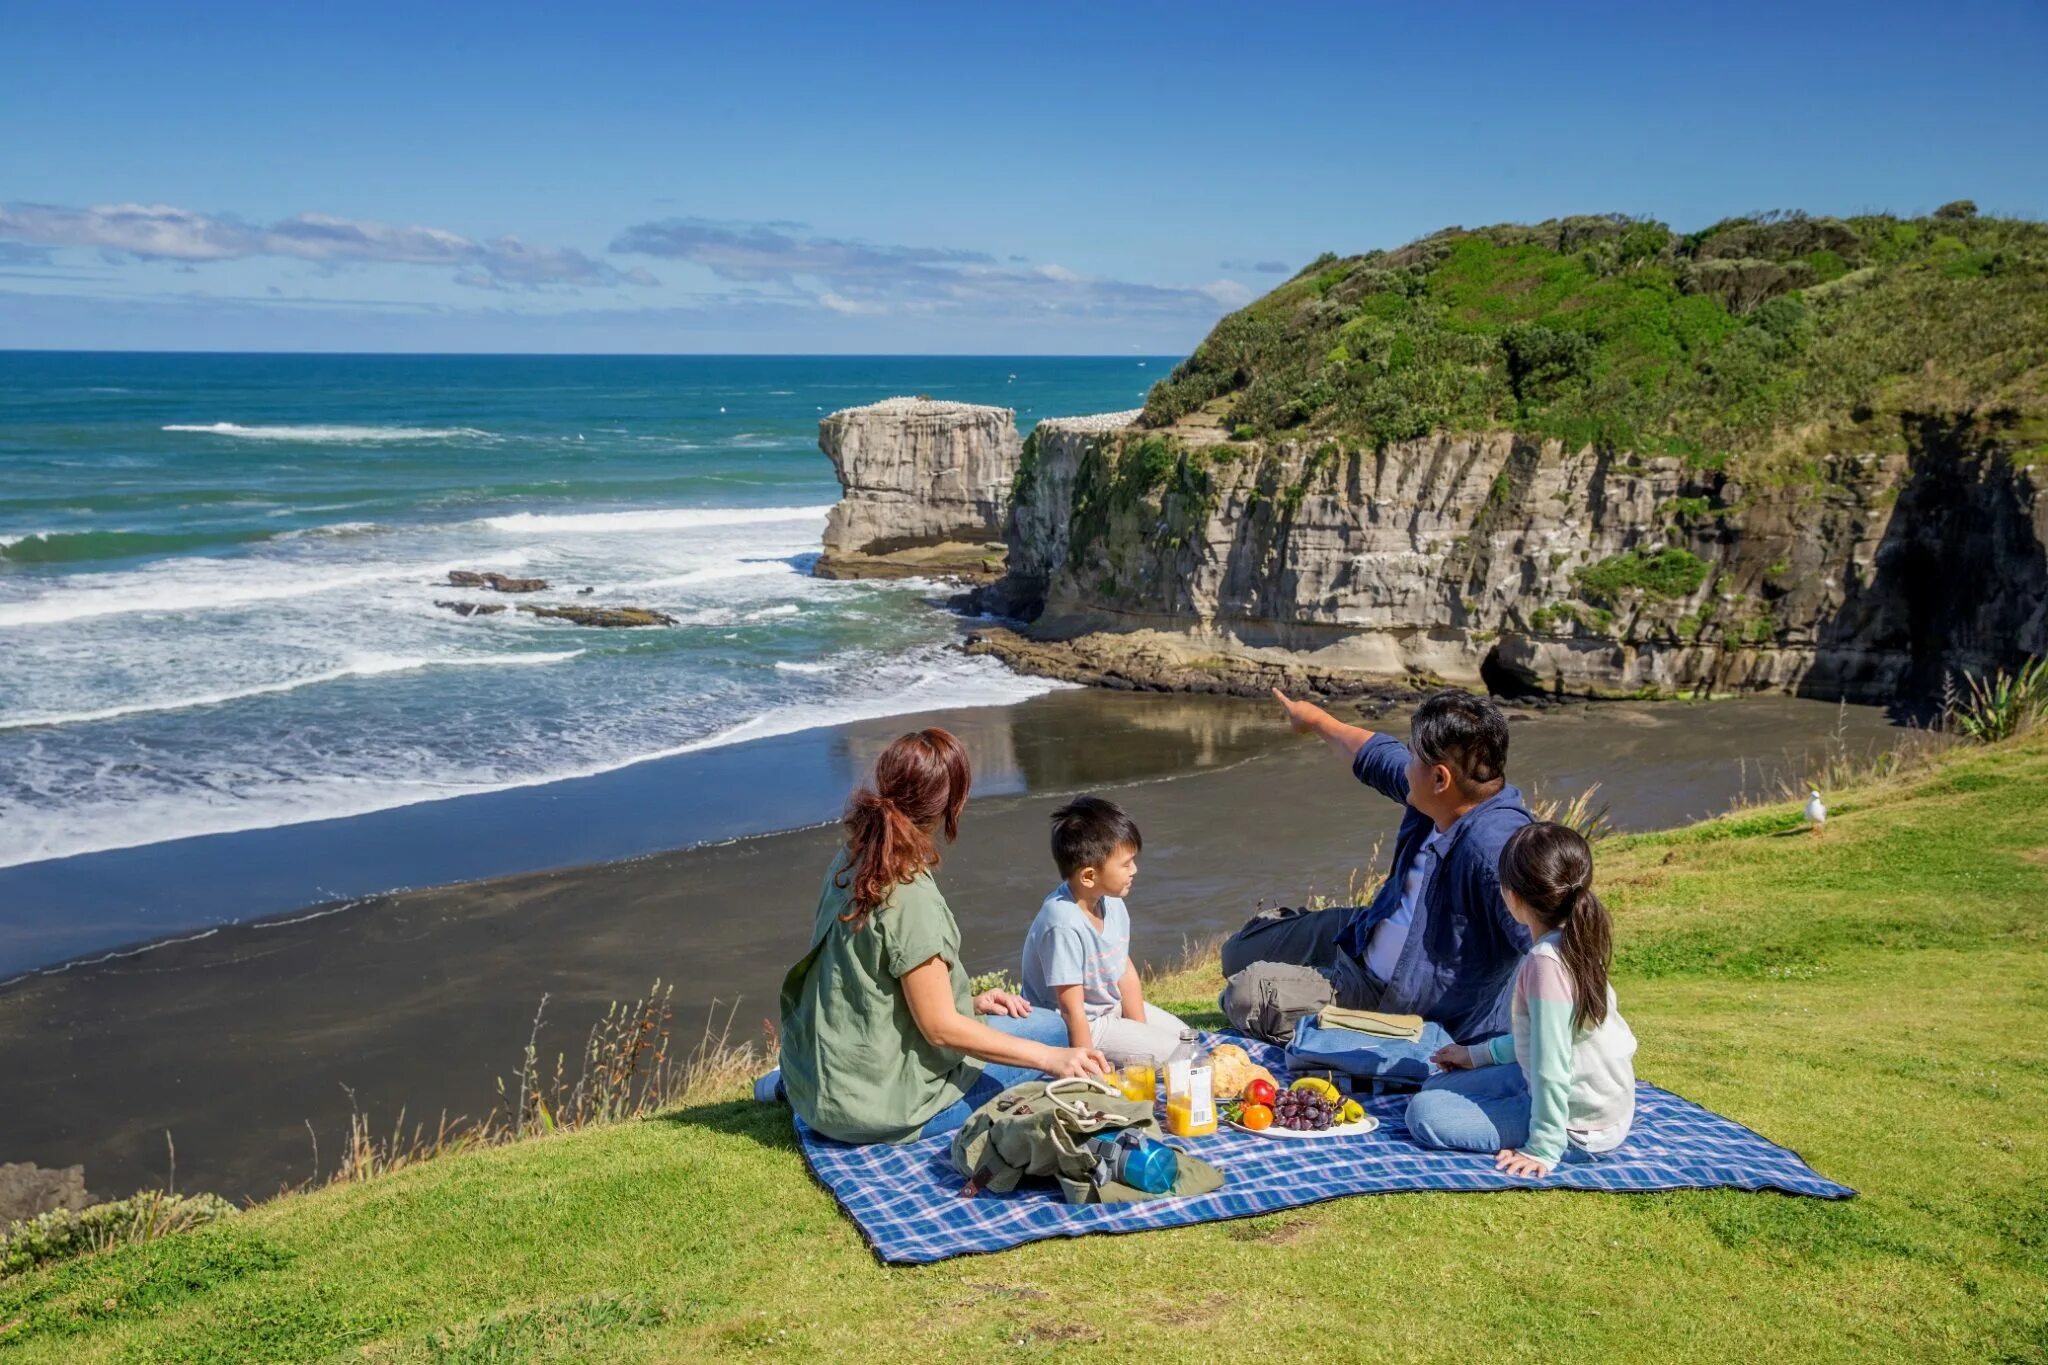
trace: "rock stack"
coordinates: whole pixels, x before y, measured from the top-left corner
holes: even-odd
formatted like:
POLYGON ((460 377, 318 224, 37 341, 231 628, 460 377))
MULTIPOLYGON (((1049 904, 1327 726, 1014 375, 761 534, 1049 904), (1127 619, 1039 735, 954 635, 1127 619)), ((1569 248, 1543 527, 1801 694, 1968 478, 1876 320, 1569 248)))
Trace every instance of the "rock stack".
POLYGON ((832 461, 844 494, 828 518, 817 574, 826 577, 894 577, 921 575, 990 579, 1002 572, 1004 527, 1023 449, 1012 409, 901 396, 831 414, 820 422, 819 446, 832 461))

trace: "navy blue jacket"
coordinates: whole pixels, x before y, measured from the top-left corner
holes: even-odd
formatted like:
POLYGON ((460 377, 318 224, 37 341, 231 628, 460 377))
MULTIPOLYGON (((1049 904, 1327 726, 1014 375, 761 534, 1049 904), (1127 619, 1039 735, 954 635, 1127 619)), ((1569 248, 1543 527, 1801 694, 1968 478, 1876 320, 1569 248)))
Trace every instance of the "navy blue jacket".
MULTIPOLYGON (((1520 958, 1531 949, 1531 935, 1508 913, 1499 889, 1498 859, 1507 838, 1533 820, 1515 786, 1507 786, 1469 811, 1455 824, 1378 1007, 1385 1011, 1418 1014, 1441 1025, 1461 1043, 1501 1033, 1509 1028, 1509 985, 1520 958)), ((1431 818, 1409 806, 1398 830, 1392 873, 1369 904, 1346 926, 1340 945, 1362 964, 1370 931, 1400 907, 1407 870, 1434 828, 1431 818)), ((1389 798, 1407 804, 1409 748, 1390 735, 1379 733, 1360 749, 1353 762, 1356 777, 1389 798)))

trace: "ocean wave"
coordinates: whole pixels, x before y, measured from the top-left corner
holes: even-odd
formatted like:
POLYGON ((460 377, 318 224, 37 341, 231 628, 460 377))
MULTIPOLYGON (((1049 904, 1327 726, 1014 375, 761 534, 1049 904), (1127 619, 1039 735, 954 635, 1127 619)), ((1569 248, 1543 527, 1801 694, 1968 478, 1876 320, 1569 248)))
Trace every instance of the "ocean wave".
POLYGON ((482 519, 481 524, 500 531, 523 533, 558 531, 589 533, 652 532, 699 528, 822 520, 832 510, 830 505, 799 507, 739 508, 675 508, 597 513, 541 513, 523 512, 482 519))
POLYGON ((655 760, 819 728, 912 713, 1012 704, 1071 685, 1012 673, 993 659, 948 655, 943 662, 903 660, 880 671, 884 689, 865 696, 818 699, 777 707, 688 742, 500 779, 430 779, 413 772, 404 778, 338 774, 235 793, 218 790, 132 802, 39 811, 17 806, 0 832, 0 867, 193 837, 336 819, 422 804, 595 776, 655 760))
POLYGON ((244 425, 228 421, 209 424, 170 424, 160 428, 167 432, 206 434, 256 440, 269 440, 314 443, 365 443, 424 440, 495 439, 494 433, 470 427, 445 428, 351 425, 244 425))
MULTIPOLYGON (((262 560, 171 560, 151 571, 79 576, 99 581, 19 601, 0 602, 0 627, 52 624, 111 615, 211 610, 259 602, 282 600, 410 578, 434 580, 465 564, 460 560, 295 573, 285 566, 262 560)), ((522 550, 495 554, 492 563, 507 568, 519 567, 527 557, 522 550)))
POLYGON ((259 542, 271 538, 273 532, 228 530, 173 533, 117 530, 40 531, 0 536, 0 560, 22 564, 56 564, 171 554, 204 547, 259 542))
POLYGON ((789 558, 764 558, 734 560, 691 570, 678 574, 601 585, 600 591, 609 595, 626 595, 744 578, 796 574, 800 571, 789 558))
MULTIPOLYGON (((283 540, 331 537, 346 537, 379 533, 386 529, 382 524, 368 521, 350 521, 301 528, 280 533, 277 538, 283 540)), ((286 509, 288 513, 295 509, 286 509)))
POLYGON ((572 660, 585 652, 580 650, 441 657, 374 656, 362 658, 338 668, 245 688, 156 701, 143 701, 87 711, 0 718, 0 731, 92 723, 126 716, 212 707, 254 697, 284 693, 349 678, 376 676, 445 667, 538 666, 572 660))

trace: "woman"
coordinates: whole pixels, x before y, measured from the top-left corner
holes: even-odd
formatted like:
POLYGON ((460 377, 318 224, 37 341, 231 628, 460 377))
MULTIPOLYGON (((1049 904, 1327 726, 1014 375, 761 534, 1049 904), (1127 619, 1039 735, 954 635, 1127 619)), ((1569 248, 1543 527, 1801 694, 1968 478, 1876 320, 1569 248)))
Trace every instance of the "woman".
POLYGON ((844 1142, 900 1142, 951 1131, 1002 1089, 1038 1073, 1062 1076, 1100 1075, 1110 1069, 1099 1050, 1062 1046, 1067 1030, 1058 1015, 1001 990, 971 998, 960 958, 958 925, 930 873, 940 860, 935 838, 953 841, 972 780, 966 751, 950 732, 933 728, 900 737, 877 760, 873 784, 856 791, 845 814, 846 841, 822 883, 809 954, 786 976, 781 995, 781 1089, 812 1129, 844 1142))

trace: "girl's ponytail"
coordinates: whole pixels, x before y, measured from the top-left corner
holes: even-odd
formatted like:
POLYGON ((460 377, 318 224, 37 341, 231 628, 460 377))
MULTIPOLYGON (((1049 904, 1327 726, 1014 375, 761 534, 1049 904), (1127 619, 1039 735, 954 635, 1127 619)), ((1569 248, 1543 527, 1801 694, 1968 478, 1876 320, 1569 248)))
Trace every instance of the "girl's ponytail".
POLYGON ((1559 951, 1574 989, 1574 1026, 1577 1031, 1597 1027, 1606 1020, 1612 947, 1611 922, 1603 903, 1587 883, 1573 890, 1562 924, 1559 951))
POLYGON ((1516 831, 1503 847, 1498 868, 1501 885, 1519 898, 1547 929, 1560 932, 1559 953, 1573 987, 1575 1031, 1596 1027, 1606 1020, 1613 931, 1608 913, 1591 886, 1593 867, 1590 847, 1579 833, 1560 824, 1538 822, 1516 831))
POLYGON ((847 858, 834 884, 850 891, 850 908, 838 918, 858 931, 898 887, 941 861, 930 831, 940 830, 949 843, 957 834, 958 819, 968 795, 972 775, 963 745, 947 731, 934 728, 899 737, 878 757, 873 785, 860 787, 851 797, 844 818, 847 858))

